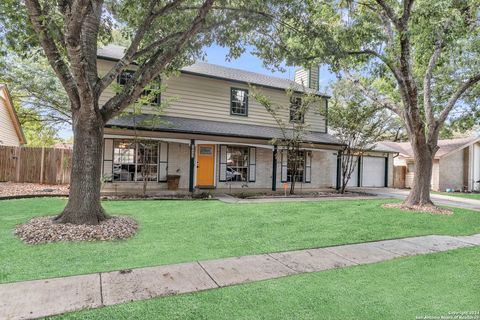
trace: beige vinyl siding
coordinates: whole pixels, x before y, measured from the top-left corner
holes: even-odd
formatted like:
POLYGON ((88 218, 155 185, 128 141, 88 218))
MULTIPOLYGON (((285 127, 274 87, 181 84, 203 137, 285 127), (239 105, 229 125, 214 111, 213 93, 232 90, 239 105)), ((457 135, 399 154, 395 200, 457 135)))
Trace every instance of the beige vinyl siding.
POLYGON ((11 146, 20 146, 20 141, 14 126, 12 117, 8 110, 4 100, 7 97, 4 97, 2 92, 0 89, 0 145, 11 146))
MULTIPOLYGON (((251 97, 249 97, 248 110, 248 117, 232 115, 230 113, 230 88, 239 88, 251 90, 248 85, 231 81, 209 78, 186 74, 181 74, 178 76, 173 76, 165 80, 166 90, 162 95, 162 102, 168 101, 168 105, 164 111, 164 115, 171 116, 214 121, 249 124, 277 127, 276 123, 272 116, 259 104, 251 97)), ((263 92, 272 99, 273 102, 285 106, 281 115, 287 123, 289 119, 289 112, 288 108, 290 103, 285 91, 267 88, 262 88, 263 92)), ((315 108, 311 108, 305 116, 305 121, 311 131, 325 132, 325 121, 323 116, 315 108)), ((100 98, 100 105, 103 105, 110 97, 114 95, 112 88, 107 88, 100 98)), ((99 62, 99 70, 100 74, 105 73, 114 63, 101 60, 99 62)), ((320 103, 324 109, 327 101, 322 99, 320 103)), ((143 109, 145 113, 151 112, 148 107, 143 109)))
MULTIPOLYGON (((102 60, 97 60, 97 64, 98 72, 100 77, 104 75, 114 66, 114 62, 102 60)), ((99 99, 99 105, 102 106, 112 97, 116 94, 115 93, 113 89, 113 85, 111 85, 105 89, 102 93, 99 99)), ((112 83, 116 84, 116 78, 112 83)))

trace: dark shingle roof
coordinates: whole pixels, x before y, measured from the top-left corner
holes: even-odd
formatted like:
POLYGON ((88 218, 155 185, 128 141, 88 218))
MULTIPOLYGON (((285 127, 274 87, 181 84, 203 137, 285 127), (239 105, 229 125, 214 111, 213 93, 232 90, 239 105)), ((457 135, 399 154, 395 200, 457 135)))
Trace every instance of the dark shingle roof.
MULTIPOLYGON (((293 81, 288 79, 265 75, 253 72, 202 62, 197 62, 192 65, 180 69, 182 73, 208 77, 244 83, 283 90, 290 89, 300 92, 306 92, 316 94, 318 94, 318 91, 305 87, 293 81)), ((125 47, 111 44, 97 50, 97 57, 112 60, 117 60, 122 59, 125 47)), ((329 98, 327 95, 323 97, 329 98)))
POLYGON ((248 71, 202 62, 197 62, 192 65, 182 68, 181 72, 188 74, 191 74, 203 76, 208 76, 221 79, 229 80, 272 88, 285 89, 291 89, 295 91, 312 93, 317 94, 317 91, 303 86, 291 80, 287 79, 270 76, 248 71))
MULTIPOLYGON (((135 115, 130 114, 113 119, 107 123, 107 127, 130 128, 136 127, 136 129, 167 132, 171 132, 232 137, 252 138, 269 140, 275 138, 281 138, 282 134, 279 128, 264 126, 244 124, 220 122, 167 116, 160 116, 160 123, 156 120, 156 116, 147 114, 135 115)), ((336 139, 327 133, 315 132, 308 132, 305 137, 305 142, 313 143, 335 145, 341 145, 336 139)))

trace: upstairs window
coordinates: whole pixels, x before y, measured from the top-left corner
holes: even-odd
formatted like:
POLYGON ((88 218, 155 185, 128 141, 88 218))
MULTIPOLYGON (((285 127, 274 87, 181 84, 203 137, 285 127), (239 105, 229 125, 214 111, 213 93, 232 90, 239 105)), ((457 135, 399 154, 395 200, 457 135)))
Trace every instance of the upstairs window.
POLYGON ((231 107, 230 111, 231 115, 235 115, 246 116, 248 115, 248 90, 245 89, 231 88, 231 107))
POLYGON ((304 110, 302 110, 302 99, 299 97, 292 97, 290 103, 291 101, 290 108, 290 122, 293 123, 300 123, 300 124, 304 123, 304 110))
MULTIPOLYGON (((121 73, 117 78, 117 83, 122 86, 126 85, 128 81, 132 78, 135 72, 136 71, 130 70, 125 70, 121 72, 121 73)), ((160 93, 158 93, 153 96, 149 103, 159 105, 160 103, 161 98, 160 97, 160 93)), ((141 96, 146 96, 151 94, 152 90, 150 89, 146 89, 142 92, 141 96)))

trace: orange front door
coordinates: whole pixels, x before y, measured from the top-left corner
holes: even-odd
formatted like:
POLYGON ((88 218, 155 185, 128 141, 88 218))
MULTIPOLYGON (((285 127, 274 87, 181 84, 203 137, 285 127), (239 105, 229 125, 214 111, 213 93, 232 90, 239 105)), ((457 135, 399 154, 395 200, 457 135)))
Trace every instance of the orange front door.
POLYGON ((197 145, 197 187, 214 187, 214 169, 215 149, 215 145, 201 145, 197 145))

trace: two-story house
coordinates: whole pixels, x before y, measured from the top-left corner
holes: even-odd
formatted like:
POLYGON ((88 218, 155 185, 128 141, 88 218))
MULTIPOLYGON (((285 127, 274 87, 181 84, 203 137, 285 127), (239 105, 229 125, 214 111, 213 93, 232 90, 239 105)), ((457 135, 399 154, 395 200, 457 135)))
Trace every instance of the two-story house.
MULTIPOLYGON (((120 117, 109 122, 105 129, 103 164, 103 174, 105 181, 103 192, 131 193, 142 190, 144 180, 148 180, 148 192, 156 192, 167 188, 167 176, 179 175, 179 190, 192 191, 198 188, 213 188, 223 190, 276 190, 293 178, 288 168, 286 153, 282 148, 271 143, 272 138, 282 138, 280 129, 271 114, 249 95, 250 85, 257 87, 274 102, 288 106, 292 104, 285 91, 292 88, 300 98, 305 90, 317 93, 321 102, 319 107, 309 109, 302 119, 308 127, 298 164, 297 189, 311 189, 334 188, 337 183, 337 155, 342 146, 327 132, 327 119, 319 112, 320 108, 328 108, 328 97, 318 93, 319 70, 297 70, 295 77, 297 82, 289 80, 201 62, 182 68, 178 75, 161 79, 165 90, 151 103, 157 103, 166 98, 169 102, 161 117, 161 122, 147 120, 156 118, 155 111, 144 108, 141 115, 133 114, 120 117)), ((368 177, 370 186, 389 186, 389 154, 380 152, 363 163, 371 164, 376 172, 368 177)), ((123 54, 124 47, 110 45, 98 50, 98 65, 100 73, 106 73, 123 54)), ((101 98, 101 104, 115 94, 113 87, 106 90, 101 98)), ((288 123, 291 119, 292 113, 286 108, 282 115, 288 123)), ((117 80, 121 86, 123 76, 117 80)))

